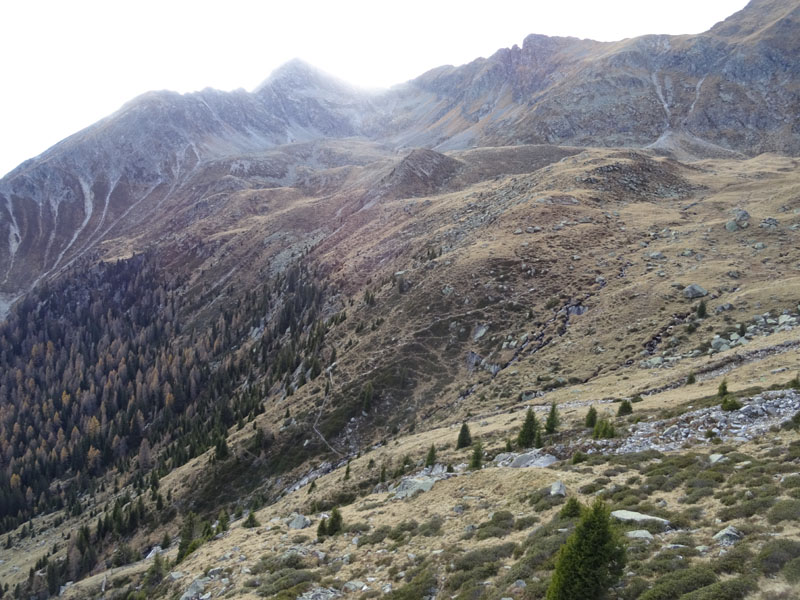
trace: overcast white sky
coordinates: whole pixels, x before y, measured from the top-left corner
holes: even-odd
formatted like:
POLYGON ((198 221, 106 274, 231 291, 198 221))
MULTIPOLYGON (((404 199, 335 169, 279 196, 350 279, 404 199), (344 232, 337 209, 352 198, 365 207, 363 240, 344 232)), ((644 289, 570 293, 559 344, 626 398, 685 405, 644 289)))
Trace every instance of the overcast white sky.
POLYGON ((74 132, 117 110, 123 103, 148 90, 165 89, 188 92, 208 87, 253 90, 275 67, 297 56, 337 77, 363 87, 387 87, 410 79, 439 64, 462 64, 521 42, 527 34, 565 35, 609 41, 650 33, 698 33, 744 7, 746 0, 671 0, 654 3, 643 0, 405 0, 390 3, 379 0, 276 1, 232 0, 209 2, 202 0, 3 0, 0 4, 0 175, 74 132))

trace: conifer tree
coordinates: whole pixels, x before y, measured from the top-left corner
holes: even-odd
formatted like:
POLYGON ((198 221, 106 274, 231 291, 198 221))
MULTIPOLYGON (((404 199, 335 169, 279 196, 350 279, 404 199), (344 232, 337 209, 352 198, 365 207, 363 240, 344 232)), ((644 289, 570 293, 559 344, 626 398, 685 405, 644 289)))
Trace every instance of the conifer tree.
POLYGON ((534 446, 540 426, 532 409, 528 408, 523 425, 518 435, 517 441, 519 448, 529 448, 534 446))
POLYGON ((608 591, 619 579, 622 574, 625 563, 625 549, 618 532, 612 528, 609 510, 600 499, 596 499, 593 505, 585 511, 572 534, 558 553, 555 570, 546 596, 547 600, 563 600, 594 599, 601 600, 608 597, 608 591))
POLYGON ((483 452, 482 445, 480 441, 476 441, 473 446, 473 450, 469 466, 470 469, 477 470, 481 469, 482 465, 483 452))
POLYGON ((249 514, 247 519, 243 522, 242 526, 246 528, 254 528, 260 526, 260 522, 256 519, 255 515, 255 511, 251 510, 249 514))
POLYGON ((556 430, 560 422, 559 416, 555 402, 552 401, 550 411, 546 420, 545 425, 545 432, 548 434, 553 434, 556 430))
POLYGON ((629 399, 624 399, 620 405, 618 409, 617 416, 626 416, 632 414, 633 410, 632 404, 629 399))
POLYGON ((466 422, 464 422, 460 430, 457 442, 456 449, 461 449, 472 445, 472 439, 470 431, 468 426, 466 422))
POLYGON ((330 536, 336 535, 342 531, 343 527, 343 521, 342 516, 338 508, 334 507, 331 512, 331 514, 326 527, 326 534, 330 536))
POLYGON ((327 534, 327 520, 323 517, 318 524, 317 533, 317 538, 324 538, 327 534))
POLYGON ((585 422, 585 426, 588 428, 594 428, 597 422, 597 411, 594 406, 591 406, 589 410, 586 415, 585 422))
POLYGON ((428 452, 426 457, 425 464, 426 467, 431 467, 435 465, 436 459, 436 449, 434 444, 431 444, 428 452))

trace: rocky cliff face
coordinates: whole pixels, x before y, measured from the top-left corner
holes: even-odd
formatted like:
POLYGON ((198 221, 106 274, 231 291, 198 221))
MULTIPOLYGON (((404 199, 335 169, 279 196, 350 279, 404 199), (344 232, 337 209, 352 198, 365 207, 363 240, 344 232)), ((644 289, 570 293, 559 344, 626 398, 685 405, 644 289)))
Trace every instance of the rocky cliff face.
MULTIPOLYGON (((540 144, 649 147, 681 158, 752 155, 763 152, 800 153, 799 29, 800 3, 754 0, 748 7, 703 34, 692 36, 648 36, 612 43, 531 35, 517 46, 460 67, 440 67, 386 93, 369 95, 327 76, 299 61, 292 61, 274 73, 252 93, 208 90, 186 95, 164 92, 147 93, 112 115, 21 165, 0 182, 0 302, 6 302, 107 239, 138 236, 159 226, 177 203, 199 200, 189 181, 202 173, 220 175, 219 160, 229 161, 227 186, 265 186, 264 172, 281 174, 268 180, 283 185, 312 178, 315 170, 349 163, 343 156, 317 156, 309 163, 286 145, 356 137, 374 142, 374 158, 400 148, 426 147, 440 152, 477 146, 540 144), (240 166, 259 164, 254 176, 240 166)), ((331 174, 313 184, 329 187, 331 174)))

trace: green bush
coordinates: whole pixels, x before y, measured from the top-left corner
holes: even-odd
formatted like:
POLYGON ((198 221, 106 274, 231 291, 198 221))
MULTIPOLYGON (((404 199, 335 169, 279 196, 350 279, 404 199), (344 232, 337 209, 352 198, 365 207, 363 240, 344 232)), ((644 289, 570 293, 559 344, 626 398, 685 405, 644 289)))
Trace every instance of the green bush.
POLYGON ((311 582, 319 581, 320 577, 319 573, 301 569, 284 568, 268 574, 258 591, 260 596, 283 600, 293 599, 297 596, 308 590, 311 586, 311 582))
POLYGON ((499 545, 473 550, 461 555, 453 561, 452 571, 471 571, 486 563, 490 563, 495 562, 502 558, 506 558, 512 555, 516 547, 513 541, 499 545))
POLYGON ((419 534, 426 537, 431 537, 441 535, 441 528, 444 521, 442 517, 436 515, 420 525, 418 531, 419 534))
POLYGON ((767 575, 772 575, 781 570, 786 563, 795 558, 800 557, 800 542, 786 539, 776 539, 770 541, 765 544, 757 556, 756 563, 760 571, 767 575))
POLYGON ((388 600, 417 600, 426 596, 430 595, 431 589, 436 587, 436 579, 430 570, 423 570, 418 573, 404 586, 395 590, 384 596, 388 600))
POLYGON ((579 517, 581 513, 582 506, 578 500, 574 497, 570 497, 559 513, 560 518, 564 519, 575 518, 579 517))
POLYGON ((514 518, 512 513, 508 511, 497 511, 492 516, 490 520, 480 524, 476 532, 476 539, 483 540, 492 537, 503 537, 512 531, 514 524, 514 518))
POLYGON ((418 522, 412 519, 400 522, 389 532, 388 537, 395 542, 402 542, 407 540, 405 539, 412 537, 416 534, 418 527, 418 522))
POLYGON ((753 554, 749 547, 745 543, 740 543, 735 545, 709 565, 716 573, 738 573, 742 574, 751 569, 753 554))
POLYGON ((701 588, 680 597, 680 600, 740 600, 744 598, 749 594, 757 589, 757 584, 752 577, 745 576, 718 582, 701 588))
POLYGON ((779 501, 771 508, 767 514, 767 519, 772 525, 786 520, 800 520, 800 500, 793 499, 779 501))
POLYGON ((787 489, 791 489, 800 488, 800 475, 792 475, 784 478, 781 485, 787 489))
POLYGON ((722 398, 722 401, 720 406, 723 411, 732 411, 740 409, 742 406, 733 396, 727 395, 722 398))
POLYGON ((780 572, 789 583, 795 584, 800 583, 800 557, 796 557, 787 562, 783 567, 780 572))
POLYGON ((748 518, 760 513, 766 512, 775 502, 775 498, 766 497, 744 501, 722 509, 718 514, 719 518, 724 521, 739 518, 748 518))
POLYGON ((390 526, 384 525, 379 527, 375 530, 359 537, 358 543, 358 547, 369 544, 376 544, 381 542, 391 533, 392 529, 390 526))
POLYGON ((688 593, 703 587, 716 583, 717 577, 715 573, 706 567, 697 566, 663 575, 652 588, 640 596, 640 600, 671 600, 679 598, 688 593))
POLYGON ((625 548, 617 531, 612 527, 609 510, 601 500, 597 499, 591 507, 585 511, 574 531, 559 552, 554 573, 546 595, 547 600, 574 600, 578 598, 591 598, 599 600, 607 597, 608 591, 621 577, 625 563, 625 548))

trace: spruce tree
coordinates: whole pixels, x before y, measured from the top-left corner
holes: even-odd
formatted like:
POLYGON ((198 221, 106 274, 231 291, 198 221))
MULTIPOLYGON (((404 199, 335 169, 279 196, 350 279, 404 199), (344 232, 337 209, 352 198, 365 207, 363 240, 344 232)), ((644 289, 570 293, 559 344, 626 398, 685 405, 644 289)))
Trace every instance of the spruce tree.
POLYGON ((555 402, 552 401, 550 411, 546 420, 545 425, 545 432, 548 434, 553 434, 556 430, 560 422, 559 416, 555 402))
POLYGON ((180 533, 180 541, 177 555, 176 562, 180 562, 187 554, 192 541, 194 540, 196 524, 196 514, 190 511, 184 520, 180 533))
POLYGON ((332 509, 330 517, 327 523, 326 530, 326 534, 330 536, 336 535, 342 531, 343 527, 343 519, 339 509, 335 507, 332 509))
POLYGON ((608 597, 608 591, 619 579, 625 566, 625 549, 618 532, 612 527, 609 510, 600 499, 596 499, 593 505, 584 512, 574 531, 560 550, 557 557, 555 570, 546 596, 546 600, 563 600, 594 599, 601 600, 608 597))
POLYGON ((519 448, 530 448, 536 443, 537 433, 539 433, 540 427, 537 419, 531 408, 528 408, 523 426, 518 435, 517 441, 519 448))
POLYGON ((469 468, 475 470, 480 470, 482 466, 483 451, 481 441, 476 441, 473 447, 473 454, 472 452, 469 468))
POLYGON ((585 422, 585 426, 588 428, 594 428, 597 422, 597 411, 594 406, 591 406, 589 410, 586 415, 585 422))
POLYGON ((466 422, 464 422, 460 430, 457 442, 456 449, 461 449, 472 445, 472 439, 470 431, 468 426, 466 422))
POLYGON ((327 534, 327 520, 323 517, 318 524, 317 533, 317 538, 324 538, 327 534))
POLYGON ((247 519, 243 522, 242 526, 246 528, 252 528, 259 527, 260 523, 255 516, 255 512, 251 510, 249 514, 247 519))
POLYGON ((629 399, 624 399, 620 405, 618 409, 617 416, 626 416, 632 414, 633 410, 632 404, 629 399))
POLYGON ((436 459, 436 449, 434 444, 431 444, 426 457, 425 464, 426 467, 431 467, 435 465, 436 459))
POLYGON ((542 434, 540 429, 537 429, 534 440, 533 446, 538 449, 543 447, 544 446, 542 438, 542 434))

